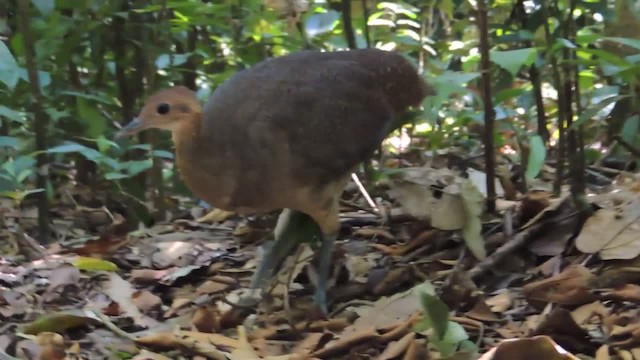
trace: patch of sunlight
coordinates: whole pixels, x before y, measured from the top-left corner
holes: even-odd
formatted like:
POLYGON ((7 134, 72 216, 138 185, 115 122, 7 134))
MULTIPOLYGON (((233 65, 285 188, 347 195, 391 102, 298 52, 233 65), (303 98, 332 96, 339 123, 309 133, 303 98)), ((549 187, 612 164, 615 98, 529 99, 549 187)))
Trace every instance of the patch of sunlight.
POLYGON ((596 83, 598 84, 594 84, 594 88, 599 89, 603 87, 603 84, 601 83, 596 83))
POLYGON ((524 108, 520 107, 519 107, 515 109, 516 113, 520 115, 524 115, 526 112, 524 108))
POLYGON ((162 75, 160 76, 165 76, 169 74, 164 70, 157 70, 157 74, 162 75))
POLYGON ((517 152, 514 148, 509 145, 505 145, 501 148, 501 152, 502 154, 511 155, 516 155, 517 153, 517 152))
POLYGON ((392 51, 396 48, 397 44, 394 42, 390 42, 385 44, 384 44, 379 47, 380 49, 388 51, 392 51))
POLYGON ((396 149, 403 149, 407 148, 410 144, 410 138, 405 128, 402 128, 400 134, 396 136, 389 137, 386 141, 396 149))
POLYGON ((422 123, 420 124, 416 124, 414 127, 414 133, 421 134, 429 132, 433 130, 433 127, 428 123, 422 123))
POLYGON ((230 56, 232 53, 232 51, 228 43, 224 42, 221 42, 220 45, 222 52, 223 55, 226 56, 230 56))
POLYGON ((588 148, 596 150, 600 150, 604 152, 604 150, 601 142, 598 141, 588 146, 588 148))
POLYGON ((456 119, 452 117, 447 117, 446 119, 445 117, 444 123, 448 125, 452 125, 455 121, 456 119))
POLYGON ((551 134, 550 136, 549 143, 550 146, 554 146, 556 145, 558 141, 559 135, 558 129, 555 129, 551 134))
POLYGON ((541 86, 541 90, 543 98, 548 98, 552 99, 557 100, 558 96, 558 92, 557 91, 551 84, 547 83, 542 83, 541 86))
POLYGON ((593 16, 594 21, 599 22, 603 22, 604 20, 604 18, 602 14, 600 13, 594 13, 593 16))
POLYGON ((449 50, 452 51, 462 49, 464 48, 464 42, 457 40, 455 40, 451 42, 449 46, 449 50))

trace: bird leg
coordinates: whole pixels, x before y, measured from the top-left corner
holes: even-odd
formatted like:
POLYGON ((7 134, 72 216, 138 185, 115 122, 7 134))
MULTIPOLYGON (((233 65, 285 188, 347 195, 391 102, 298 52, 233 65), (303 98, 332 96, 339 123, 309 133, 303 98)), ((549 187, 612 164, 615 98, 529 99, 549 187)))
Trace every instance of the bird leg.
POLYGON ((327 286, 330 275, 333 249, 336 238, 336 233, 327 234, 329 233, 324 233, 318 256, 318 277, 314 297, 314 302, 319 308, 322 314, 326 316, 328 314, 327 291, 327 286))
POLYGON ((301 243, 309 241, 316 237, 321 233, 315 221, 307 214, 297 211, 289 209, 284 209, 280 215, 274 233, 274 242, 268 247, 257 268, 252 279, 251 286, 252 289, 260 289, 264 288, 273 275, 277 272, 284 261, 288 256, 292 254, 301 243))

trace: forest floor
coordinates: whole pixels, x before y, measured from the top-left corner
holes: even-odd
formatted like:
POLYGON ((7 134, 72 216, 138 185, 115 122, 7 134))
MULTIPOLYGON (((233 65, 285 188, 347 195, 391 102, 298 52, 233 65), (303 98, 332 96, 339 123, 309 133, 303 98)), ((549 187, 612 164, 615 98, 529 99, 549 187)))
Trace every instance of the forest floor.
POLYGON ((640 261, 640 174, 602 168, 591 171, 605 184, 590 185, 587 198, 595 212, 584 223, 567 190, 558 197, 550 196, 554 170, 548 167, 524 195, 506 177, 498 185, 498 214, 482 214, 483 173, 472 168, 449 170, 452 155, 444 153, 391 177, 372 193, 377 205, 374 210, 353 183, 345 193, 341 215, 343 226, 336 249, 330 289, 330 313, 327 319, 314 315, 311 297, 315 278, 311 246, 307 243, 288 259, 259 306, 250 309, 234 305, 245 292, 259 259, 260 249, 275 223, 277 213, 249 219, 218 210, 208 213, 183 198, 173 198, 181 213, 151 227, 130 232, 122 215, 105 205, 95 206, 97 193, 74 184, 60 189, 51 214, 56 241, 43 247, 27 234, 36 226, 37 210, 2 199, 0 212, 3 223, 0 246, 0 359, 235 359, 475 359, 483 353, 485 358, 516 359, 533 354, 539 359, 569 359, 568 353, 595 359, 640 359, 640 261))

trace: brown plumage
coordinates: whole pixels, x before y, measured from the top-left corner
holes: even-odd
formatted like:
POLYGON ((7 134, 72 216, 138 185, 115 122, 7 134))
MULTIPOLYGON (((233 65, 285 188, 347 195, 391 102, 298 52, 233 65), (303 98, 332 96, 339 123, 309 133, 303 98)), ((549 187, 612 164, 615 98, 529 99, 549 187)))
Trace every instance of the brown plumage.
POLYGON ((216 207, 245 214, 287 208, 308 214, 316 221, 324 234, 335 236, 339 228, 338 201, 353 169, 372 154, 386 136, 400 124, 400 117, 407 108, 419 105, 425 97, 433 93, 409 62, 397 53, 371 49, 339 52, 304 51, 267 60, 236 74, 216 89, 203 108, 193 92, 180 86, 160 91, 147 100, 138 118, 124 128, 119 135, 131 134, 146 128, 156 127, 172 131, 176 150, 177 165, 186 184, 196 195, 216 207))

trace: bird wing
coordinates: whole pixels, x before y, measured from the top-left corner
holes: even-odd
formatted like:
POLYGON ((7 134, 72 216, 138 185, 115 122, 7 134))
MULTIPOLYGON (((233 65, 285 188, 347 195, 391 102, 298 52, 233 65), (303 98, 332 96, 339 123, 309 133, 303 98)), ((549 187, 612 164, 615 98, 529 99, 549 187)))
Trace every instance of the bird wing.
MULTIPOLYGON (((244 162, 255 162, 254 173, 265 171, 266 159, 277 159, 279 150, 291 153, 290 164, 276 164, 285 168, 303 181, 320 185, 330 182, 352 170, 354 166, 370 157, 383 139, 393 128, 394 120, 398 115, 392 106, 393 99, 385 91, 395 79, 381 74, 369 62, 366 67, 355 57, 349 57, 348 52, 338 53, 324 53, 305 51, 285 57, 271 59, 238 73, 217 89, 203 109, 206 130, 222 141, 232 139, 235 144, 242 143, 243 148, 231 150, 244 162)), ((386 64, 382 62, 378 68, 384 69, 386 64)), ((411 68, 413 78, 417 78, 415 71, 411 68)))

